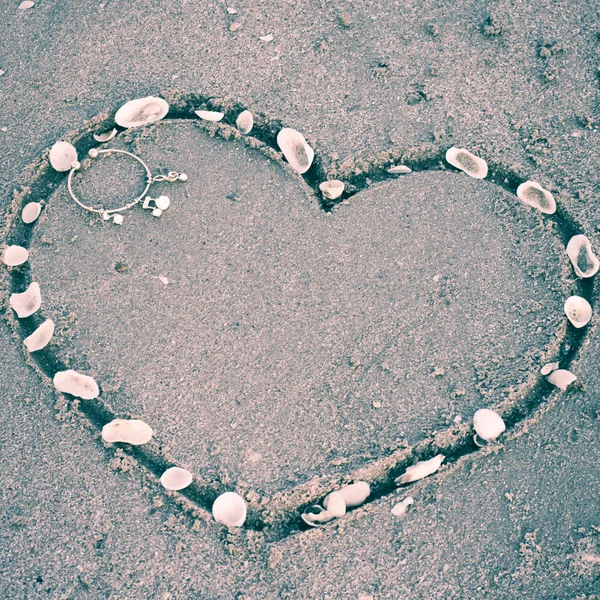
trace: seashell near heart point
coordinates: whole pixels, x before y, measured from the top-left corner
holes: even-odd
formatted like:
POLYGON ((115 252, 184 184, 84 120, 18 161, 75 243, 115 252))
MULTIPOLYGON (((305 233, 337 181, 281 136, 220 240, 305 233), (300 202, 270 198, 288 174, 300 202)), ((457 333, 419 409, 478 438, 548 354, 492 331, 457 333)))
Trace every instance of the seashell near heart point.
POLYGON ((72 167, 73 163, 77 162, 78 158, 76 148, 71 144, 60 140, 53 145, 50 151, 49 158, 51 165, 56 171, 61 172, 69 171, 72 167))
MULTIPOLYGON (((361 481, 345 486, 335 492, 343 498, 347 508, 353 508, 362 505, 370 494, 370 485, 364 481, 361 481)), ((326 502, 328 497, 324 498, 326 502)))
POLYGON ((552 193, 545 189, 538 183, 534 181, 526 181, 517 187, 516 194, 521 201, 528 205, 537 209, 546 214, 554 214, 556 211, 556 203, 552 194, 552 193))
POLYGON ((240 133, 244 134, 248 134, 252 130, 253 126, 253 115, 249 110, 245 110, 241 113, 240 113, 236 120, 236 126, 240 133))
POLYGON ((188 471, 178 467, 171 467, 164 472, 160 479, 161 484, 168 490, 173 491, 178 491, 187 487, 193 482, 193 475, 188 471))
POLYGON ((563 391, 565 391, 570 384, 574 382, 577 378, 574 374, 567 370, 561 369, 556 370, 546 377, 547 381, 553 385, 557 387, 563 391))
POLYGON ((395 480, 397 484, 404 484, 413 482, 424 478, 436 472, 440 467, 445 458, 443 454, 439 454, 432 459, 425 461, 418 461, 415 465, 408 467, 403 475, 395 480))
POLYGON ((21 215, 22 221, 27 224, 30 224, 37 220, 41 212, 42 207, 40 203, 36 202, 29 202, 23 209, 21 215))
POLYGON ((53 378, 54 387, 60 392, 66 393, 79 398, 88 400, 96 398, 99 394, 99 389, 97 383, 92 377, 81 374, 73 370, 58 371, 53 378))
POLYGON ((540 371, 541 375, 545 376, 548 375, 559 368, 559 363, 557 362, 553 362, 551 363, 547 363, 542 367, 540 371))
POLYGON ((155 97, 146 97, 132 100, 120 107, 115 115, 115 122, 120 126, 126 128, 131 128, 138 127, 153 123, 165 117, 169 109, 169 105, 164 99, 155 97))
POLYGON ((486 161, 474 155, 465 149, 450 147, 446 153, 446 161, 453 166, 463 171, 473 178, 482 179, 486 177, 488 173, 488 167, 486 161))
POLYGON ((117 130, 118 129, 114 128, 112 130, 99 134, 94 134, 93 136, 96 141, 100 143, 104 143, 109 141, 113 139, 116 135, 117 134, 117 130))
POLYGON ((30 316, 36 312, 41 306, 41 294, 39 284, 36 282, 32 282, 25 292, 12 294, 9 300, 10 306, 16 311, 18 318, 25 318, 30 316))
POLYGON ((207 121, 216 122, 220 121, 224 117, 224 113, 215 111, 198 110, 194 113, 200 118, 207 121))
POLYGON ((598 270, 600 266, 600 262, 594 254, 592 250, 590 240, 584 235, 580 234, 572 237, 567 246, 566 252, 573 265, 575 272, 579 277, 584 278, 592 277, 598 270))
POLYGON ((305 173, 311 167, 314 157, 314 150, 310 147, 301 133, 291 128, 282 128, 277 136, 277 143, 287 161, 294 170, 300 174, 305 173))
POLYGON ((404 515, 407 511, 409 506, 413 504, 414 502, 413 498, 409 496, 400 502, 394 505, 391 510, 391 513, 395 516, 399 517, 404 515))
POLYGON ((575 295, 570 297, 565 301, 564 308, 565 313, 572 325, 577 328, 581 328, 587 325, 590 321, 592 317, 592 308, 589 302, 585 298, 575 295))
POLYGON ((247 510, 245 500, 238 494, 234 492, 225 492, 218 497, 214 502, 212 508, 212 514, 216 521, 229 527, 240 527, 245 522, 247 510))
POLYGON ((118 442, 134 445, 141 445, 147 443, 152 437, 154 433, 152 429, 143 421, 134 419, 115 419, 102 427, 102 438, 107 442, 113 443, 118 442))
POLYGON ((397 165, 387 169, 387 173, 394 174, 407 174, 412 172, 412 169, 404 165, 397 165))
POLYGON ((28 260, 29 254, 28 249, 16 245, 12 245, 5 248, 2 258, 3 262, 8 266, 18 266, 24 263, 28 260))
POLYGON ((322 182, 319 186, 319 188, 325 197, 331 200, 336 199, 341 196, 344 190, 345 186, 344 182, 337 180, 327 180, 329 181, 322 182))
POLYGON ((28 351, 31 352, 37 351, 43 349, 49 342, 54 332, 55 326, 51 319, 48 319, 38 327, 31 335, 24 339, 24 343, 28 351))
POLYGON ((337 518, 341 517, 345 515, 347 506, 343 496, 338 492, 331 492, 325 499, 323 503, 325 510, 337 518))
POLYGON ((504 421, 495 411, 488 409, 479 409, 475 414, 473 418, 473 425, 477 436, 486 442, 491 442, 497 439, 506 429, 504 421))
POLYGON ((336 518, 333 514, 322 507, 318 505, 313 505, 306 508, 301 515, 302 520, 308 525, 312 527, 321 527, 336 518))

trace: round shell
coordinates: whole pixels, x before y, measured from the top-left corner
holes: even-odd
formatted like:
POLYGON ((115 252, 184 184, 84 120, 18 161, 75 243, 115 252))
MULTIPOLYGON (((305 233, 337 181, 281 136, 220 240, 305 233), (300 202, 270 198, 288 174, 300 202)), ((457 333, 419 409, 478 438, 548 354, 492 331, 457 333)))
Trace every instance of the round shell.
POLYGON ((55 327, 53 322, 51 319, 47 319, 29 336, 25 338, 24 343, 28 351, 31 352, 37 351, 43 349, 49 342, 54 332, 55 327))
POLYGON ((567 246, 566 252, 573 265, 575 272, 579 277, 584 278, 592 277, 598 270, 600 266, 600 262, 593 252, 591 246, 589 239, 584 235, 579 234, 572 237, 567 246))
POLYGON ((482 179, 486 177, 488 173, 488 167, 486 161, 474 155, 465 149, 450 147, 446 153, 446 161, 453 166, 463 171, 473 178, 482 179))
POLYGON ((495 411, 488 409, 481 409, 475 412, 473 420, 474 429, 480 438, 488 442, 494 441, 496 439, 507 429, 502 418, 495 411))
POLYGON ((161 98, 153 97, 146 97, 129 101, 120 108, 115 115, 115 122, 120 126, 126 128, 140 127, 158 121, 165 117, 169 110, 169 106, 167 102, 161 98))
POLYGON ((326 510, 333 516, 338 518, 344 516, 346 512, 346 503, 343 496, 338 492, 331 492, 325 499, 323 503, 326 510))
POLYGON ((161 483, 167 490, 176 491, 186 488, 192 483, 193 477, 189 471, 178 467, 171 467, 164 472, 160 479, 161 483))
POLYGON ((566 390, 569 385, 574 382, 577 378, 574 374, 567 370, 561 369, 556 370, 546 377, 547 381, 553 385, 554 385, 563 391, 566 390))
POLYGON ((60 141, 54 144, 50 151, 49 158, 51 165, 56 171, 61 172, 69 171, 72 167, 73 163, 77 162, 78 158, 76 149, 71 143, 60 141))
POLYGON ((241 134, 248 134, 252 130, 253 126, 253 115, 248 109, 240 113, 236 120, 236 126, 241 134))
POLYGON ((93 378, 88 376, 83 375, 73 370, 56 372, 53 381, 55 388, 60 392, 69 394, 82 399, 95 399, 99 394, 99 389, 97 384, 93 378))
POLYGON ((102 430, 102 437, 105 441, 110 443, 119 442, 134 445, 141 445, 147 443, 152 437, 154 433, 152 429, 144 422, 140 420, 115 419, 104 426, 102 430))
POLYGON ((12 245, 14 246, 9 246, 4 250, 2 259, 4 263, 8 266, 18 266, 26 262, 29 257, 29 253, 27 249, 16 245, 12 245))
POLYGON ((556 203, 553 196, 549 191, 544 189, 539 183, 532 181, 526 181, 518 186, 516 193, 519 199, 526 204, 535 208, 546 214, 554 214, 556 211, 556 203))
POLYGON ((353 484, 348 485, 338 490, 337 493, 342 496, 347 508, 351 508, 359 506, 364 503, 367 498, 370 494, 370 485, 366 482, 360 481, 353 484))
POLYGON ((581 328, 585 326, 590 322, 592 315, 592 308, 589 302, 585 298, 575 295, 567 299, 564 305, 564 310, 567 317, 574 327, 581 328))
POLYGON ((301 174, 305 173, 311 167, 314 157, 314 150, 309 146, 304 137, 301 133, 291 128, 282 128, 277 136, 277 143, 289 164, 294 170, 301 174))
POLYGON ((25 292, 12 294, 9 299, 10 304, 17 314, 18 318, 25 318, 30 316, 36 312, 41 306, 41 294, 39 284, 36 282, 32 282, 25 292))
POLYGON ((324 196, 329 199, 332 200, 336 199, 341 196, 344 190, 345 186, 344 182, 337 180, 327 180, 329 181, 322 182, 319 187, 324 196))
POLYGON ((224 113, 215 111, 198 110, 194 113, 200 118, 207 121, 216 122, 220 121, 224 117, 224 113))
POLYGON ((387 172, 391 174, 407 174, 412 172, 412 169, 404 165, 397 165, 387 169, 387 172))
POLYGON ((232 492, 225 492, 218 497, 213 504, 212 509, 212 514, 216 521, 229 527, 240 527, 244 522, 246 518, 246 504, 244 500, 239 494, 232 492))
POLYGON ((541 375, 545 376, 558 369, 559 367, 559 363, 557 362, 553 362, 551 363, 547 363, 542 367, 540 371, 541 375))
POLYGON ((109 141, 113 139, 116 135, 117 134, 117 130, 118 129, 114 128, 112 130, 99 134, 94 134, 93 136, 96 141, 100 143, 104 143, 109 141))
POLYGON ((21 215, 22 221, 27 224, 30 224, 37 220, 41 212, 42 207, 40 203, 36 202, 29 202, 23 209, 21 215))

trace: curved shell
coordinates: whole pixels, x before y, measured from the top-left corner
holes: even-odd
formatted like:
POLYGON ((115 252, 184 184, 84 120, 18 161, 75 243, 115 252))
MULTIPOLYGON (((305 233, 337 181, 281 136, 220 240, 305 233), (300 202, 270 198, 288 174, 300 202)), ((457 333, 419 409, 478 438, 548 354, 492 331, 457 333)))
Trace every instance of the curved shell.
POLYGON ((102 437, 105 441, 110 443, 119 442, 134 445, 141 445, 147 443, 152 437, 154 433, 152 429, 144 422, 140 420, 130 419, 115 419, 102 427, 102 437))
POLYGON ((415 465, 408 467, 403 475, 395 481, 399 484, 404 484, 416 481, 426 477, 434 473, 438 470, 445 459, 444 455, 440 454, 427 461, 418 461, 415 465))
POLYGON ((95 399, 99 394, 99 389, 97 384, 92 377, 83 375, 73 370, 59 371, 54 376, 53 381, 55 388, 60 392, 69 394, 82 399, 95 399))
POLYGON ((193 482, 193 475, 187 470, 177 467, 171 467, 164 472, 160 479, 161 484, 168 490, 173 491, 177 491, 187 487, 193 482))
POLYGON ((506 429, 504 421, 495 411, 488 409, 481 409, 475 412, 473 420, 473 426, 478 436, 485 441, 490 442, 498 438, 506 429))
POLYGON ((169 109, 169 105, 164 99, 155 97, 145 97, 132 100, 121 106, 115 115, 115 122, 120 126, 126 128, 140 127, 158 121, 165 117, 169 109))
POLYGON ((22 221, 27 224, 30 224, 37 220, 41 212, 42 207, 40 203, 36 202, 29 202, 23 209, 21 215, 22 221))
POLYGON ((72 168, 72 164, 78 160, 77 152, 74 146, 68 142, 60 141, 53 145, 50 151, 49 158, 51 165, 56 171, 61 172, 69 171, 72 168))
POLYGON ((245 500, 238 494, 234 492, 225 492, 218 497, 214 502, 212 508, 212 514, 216 521, 229 527, 240 527, 245 522, 247 510, 245 500))
POLYGON ((394 174, 407 174, 412 172, 412 169, 404 165, 397 165, 387 169, 387 173, 394 174))
POLYGON ((584 235, 580 234, 572 237, 567 246, 566 252, 573 265, 575 272, 579 277, 584 278, 592 277, 598 270, 600 266, 600 262, 594 254, 592 250, 590 240, 584 235))
POLYGON ((345 515, 347 506, 343 496, 338 492, 331 492, 325 499, 323 503, 325 510, 337 518, 341 517, 345 515))
POLYGON ((367 498, 370 494, 370 485, 364 481, 361 481, 345 486, 335 492, 341 495, 346 504, 347 509, 359 506, 364 503, 367 498))
POLYGON ((277 143, 289 164, 296 171, 301 174, 305 173, 311 167, 314 157, 314 150, 309 146, 304 137, 301 133, 291 128, 282 128, 277 136, 277 143))
POLYGON ((473 178, 482 179, 486 177, 488 173, 488 167, 486 161, 474 155, 465 149, 450 147, 446 153, 446 161, 453 166, 463 171, 473 178))
POLYGON ((516 193, 519 199, 524 203, 539 210, 543 213, 548 214, 554 214, 556 211, 556 203, 552 194, 552 193, 545 189, 538 183, 534 181, 526 181, 518 186, 516 193))
POLYGON ((589 302, 585 298, 575 295, 570 297, 565 301, 564 308, 565 313, 572 325, 577 328, 581 328, 587 325, 590 321, 592 317, 592 308, 589 302))
POLYGON ((36 282, 32 282, 25 292, 12 294, 9 300, 10 306, 16 311, 18 318, 25 318, 30 316, 36 312, 41 306, 41 294, 39 284, 36 282))
POLYGON ((333 514, 322 507, 318 505, 313 505, 306 508, 301 515, 301 517, 305 523, 312 527, 321 527, 336 518, 333 514))
POLYGON ((198 110, 194 113, 200 118, 207 121, 216 122, 220 121, 224 117, 224 113, 215 111, 198 110))
POLYGON ((341 196, 344 190, 345 186, 344 182, 337 180, 327 180, 329 181, 322 182, 319 187, 324 196, 329 199, 332 200, 336 199, 341 196))
POLYGON ((542 367, 540 371, 541 375, 545 376, 548 375, 559 368, 559 363, 557 362, 553 362, 551 363, 547 363, 542 367))
POLYGON ((31 335, 24 339, 24 343, 28 351, 31 352, 37 351, 43 349, 49 342, 54 332, 55 326, 51 319, 48 319, 38 327, 31 335))
POLYGON ((569 385, 574 382, 577 378, 574 374, 567 370, 562 369, 558 369, 553 372, 549 375, 546 378, 548 382, 562 390, 566 390, 569 385))
POLYGON ((253 115, 249 110, 245 110, 241 113, 240 113, 236 120, 236 126, 241 134, 248 134, 252 130, 253 126, 253 115))
POLYGON ((14 245, 5 248, 2 259, 4 263, 8 266, 18 266, 26 262, 29 257, 29 253, 27 249, 23 247, 14 245))
POLYGON ((117 134, 117 130, 118 129, 114 128, 112 130, 98 134, 94 134, 93 136, 96 141, 100 143, 104 143, 109 141, 113 139, 116 135, 117 134))
POLYGON ((409 496, 400 502, 396 504, 392 507, 391 513, 395 516, 399 517, 404 515, 407 512, 408 506, 412 505, 414 502, 413 498, 409 496))

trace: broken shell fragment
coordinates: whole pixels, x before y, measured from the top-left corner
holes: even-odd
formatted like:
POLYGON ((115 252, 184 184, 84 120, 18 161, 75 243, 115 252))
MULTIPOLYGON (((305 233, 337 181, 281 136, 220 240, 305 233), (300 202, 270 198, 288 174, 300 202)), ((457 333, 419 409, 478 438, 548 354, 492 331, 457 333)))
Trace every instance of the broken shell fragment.
POLYGON ((542 367, 540 371, 541 375, 545 376, 558 369, 559 367, 559 363, 557 362, 553 362, 551 363, 547 363, 542 367))
POLYGON ((35 3, 31 0, 25 0, 19 4, 19 9, 24 11, 33 7, 35 3))
POLYGON ((546 214, 554 214, 556 211, 556 203, 553 196, 549 191, 544 189, 540 184, 534 181, 526 181, 517 187, 516 194, 521 201, 528 205, 537 209, 546 214))
POLYGON ((10 296, 9 302, 19 318, 25 318, 30 316, 36 312, 41 306, 41 294, 39 284, 36 282, 32 282, 25 292, 19 293, 15 293, 10 296))
POLYGON ((141 445, 147 443, 152 437, 154 433, 152 429, 143 421, 134 419, 115 419, 102 427, 102 437, 104 441, 112 443, 119 442, 134 445, 141 445))
POLYGON ((570 384, 574 382, 577 378, 574 374, 567 370, 561 369, 556 370, 546 377, 547 381, 551 384, 557 387, 563 391, 565 391, 570 384))
POLYGON ((8 266, 18 266, 24 263, 28 260, 29 254, 28 249, 16 245, 12 245, 5 248, 2 259, 4 263, 8 266))
POLYGON ((477 435, 483 440, 487 442, 491 442, 498 438, 506 429, 503 419, 495 411, 488 409, 479 409, 475 414, 473 420, 473 425, 477 435))
POLYGON ((412 169, 404 165, 397 165, 387 169, 387 173, 394 174, 407 174, 412 172, 412 169))
POLYGON ((178 467, 171 467, 164 472, 160 479, 161 483, 165 489, 172 491, 177 491, 186 488, 192 483, 193 477, 189 471, 178 467))
POLYGON ((64 172, 70 170, 74 162, 77 162, 78 157, 76 149, 71 143, 60 141, 54 144, 50 150, 49 159, 52 167, 59 172, 64 172))
POLYGON ((248 134, 252 130, 253 126, 253 115, 249 110, 245 110, 241 113, 240 113, 236 120, 236 126, 241 134, 248 134))
POLYGON ((592 277, 598 270, 600 266, 600 262, 594 254, 592 250, 590 240, 584 235, 580 234, 572 237, 567 246, 566 252, 573 265, 575 272, 579 277, 584 278, 592 277))
POLYGON ((311 167, 314 157, 314 150, 309 146, 304 137, 301 133, 291 128, 282 128, 277 136, 277 143, 289 164, 294 170, 301 174, 305 173, 311 167))
POLYGON ((66 393, 79 398, 88 400, 96 398, 99 394, 99 389, 97 383, 92 377, 81 374, 73 370, 58 371, 53 378, 54 387, 60 392, 66 393))
POLYGON ((488 173, 488 167, 486 161, 474 155, 465 149, 450 147, 446 153, 446 161, 453 166, 463 171, 473 178, 482 179, 486 177, 488 173))
POLYGON ((41 212, 42 207, 40 203, 36 202, 29 202, 23 209, 21 215, 22 221, 27 224, 33 223, 39 216, 41 212))
POLYGON ((331 492, 325 499, 323 503, 325 510, 338 519, 346 514, 346 503, 343 496, 338 492, 331 492))
POLYGON ((93 136, 96 141, 100 143, 104 143, 109 141, 113 139, 117 133, 117 129, 113 128, 112 130, 99 134, 94 134, 93 136))
POLYGON ((370 485, 364 481, 361 481, 345 486, 335 492, 342 496, 347 508, 353 508, 362 505, 370 494, 370 485))
POLYGON ((335 516, 324 508, 318 505, 313 505, 308 507, 307 507, 301 515, 301 517, 306 524, 313 527, 321 527, 336 518, 335 516))
POLYGON ((138 127, 153 123, 165 117, 169 109, 169 105, 164 99, 155 97, 145 97, 132 100, 120 107, 115 115, 115 122, 120 126, 126 128, 138 127))
POLYGON ((240 527, 244 522, 246 518, 246 504, 244 500, 239 494, 232 492, 225 492, 218 497, 214 502, 212 508, 212 514, 216 521, 229 527, 240 527))
POLYGON ((198 110, 194 113, 201 119, 213 122, 218 122, 224 117, 224 113, 215 111, 198 110))
POLYGON ((327 180, 329 181, 322 182, 319 187, 324 196, 329 199, 332 200, 336 199, 341 196, 344 190, 345 186, 344 182, 337 180, 327 180))
POLYGON ((55 326, 51 319, 48 319, 38 327, 31 335, 24 339, 24 343, 30 353, 36 351, 43 349, 49 342, 54 332, 55 326))
POLYGON ((564 305, 564 310, 566 315, 573 326, 577 328, 581 328, 585 326, 590 322, 592 315, 592 308, 589 302, 585 298, 575 295, 567 299, 564 305))
POLYGON ((258 37, 260 40, 267 43, 273 40, 274 38, 272 34, 266 34, 268 35, 258 37))
POLYGON ((404 515, 407 512, 408 506, 412 505, 414 502, 413 498, 409 496, 400 502, 396 504, 392 507, 391 513, 395 516, 399 517, 404 515))
POLYGON ((440 454, 429 460, 417 462, 415 465, 408 467, 403 475, 395 480, 397 484, 404 484, 413 482, 424 478, 434 473, 438 470, 445 459, 444 455, 440 454))

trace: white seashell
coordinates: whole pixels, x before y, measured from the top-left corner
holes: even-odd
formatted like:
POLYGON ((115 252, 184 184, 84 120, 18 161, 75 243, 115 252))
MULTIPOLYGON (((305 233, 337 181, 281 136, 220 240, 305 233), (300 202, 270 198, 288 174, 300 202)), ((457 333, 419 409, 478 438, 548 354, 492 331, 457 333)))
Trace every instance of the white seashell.
POLYGON ((141 445, 147 443, 152 437, 154 433, 152 429, 143 421, 134 419, 115 419, 102 427, 102 438, 107 442, 120 442, 135 445, 141 445))
POLYGON ((32 352, 43 349, 49 342, 54 332, 55 327, 53 322, 51 319, 47 319, 29 336, 25 338, 24 343, 30 353, 32 352))
POLYGON ((41 294, 39 284, 36 282, 32 282, 25 292, 11 295, 9 301, 10 304, 17 314, 18 318, 23 318, 28 317, 35 313, 41 306, 41 294))
POLYGON ((56 372, 53 381, 55 388, 60 392, 69 394, 82 399, 95 399, 99 394, 99 389, 97 383, 92 377, 83 375, 73 370, 56 372))
POLYGON ((440 454, 427 461, 418 461, 415 465, 408 467, 403 475, 395 480, 397 484, 401 484, 410 483, 424 478, 434 473, 438 470, 445 459, 444 455, 440 454))
POLYGON ((314 505, 306 508, 301 515, 301 517, 305 523, 313 527, 320 527, 336 518, 334 515, 319 505, 314 505))
POLYGON ((516 193, 520 200, 526 204, 540 210, 542 213, 549 214, 554 214, 556 211, 556 204, 553 196, 549 191, 544 189, 539 183, 532 181, 526 181, 518 186, 516 193))
POLYGON ((213 504, 212 513, 216 521, 229 527, 238 527, 242 525, 246 518, 246 504, 244 500, 239 494, 232 492, 225 492, 218 497, 213 504))
POLYGON ((267 43, 273 40, 274 38, 272 34, 268 34, 264 36, 260 36, 259 39, 264 42, 267 43))
POLYGON ((301 133, 291 128, 282 128, 277 136, 277 142, 287 161, 294 170, 301 174, 305 173, 311 167, 314 157, 314 150, 309 146, 304 137, 301 133))
POLYGON ((111 140, 115 137, 117 133, 117 129, 113 128, 112 130, 99 134, 94 134, 93 136, 96 141, 100 143, 104 143, 111 140))
POLYGON ((404 515, 407 512, 408 506, 412 505, 414 502, 413 498, 409 496, 400 502, 396 504, 392 507, 391 513, 395 516, 399 517, 404 515))
POLYGON ((361 481, 345 486, 336 491, 341 495, 346 504, 347 509, 359 506, 364 503, 367 498, 370 494, 370 485, 366 482, 361 481))
POLYGON ((486 177, 488 172, 488 167, 486 161, 474 155, 465 149, 452 147, 446 151, 446 161, 453 166, 463 171, 472 177, 478 179, 482 179, 486 177))
POLYGON ((473 425, 476 432, 479 437, 487 442, 495 441, 506 429, 503 419, 495 411, 488 409, 479 409, 475 414, 473 418, 473 425))
POLYGON ((162 211, 167 210, 167 209, 170 205, 170 199, 166 196, 159 196, 158 198, 154 200, 156 207, 162 211))
POLYGON ((29 254, 28 249, 16 245, 12 245, 5 248, 2 259, 4 263, 8 266, 16 266, 20 265, 24 263, 28 260, 29 254))
POLYGON ((391 167, 387 171, 388 173, 393 174, 407 174, 412 172, 412 169, 404 165, 399 165, 391 167))
POLYGON ((50 151, 49 157, 52 167, 57 171, 62 172, 70 170, 74 162, 77 162, 78 158, 76 149, 71 143, 60 141, 54 144, 50 151))
POLYGON ((248 134, 252 130, 253 126, 253 115, 249 110, 245 110, 241 113, 240 113, 236 120, 236 126, 241 134, 248 134))
POLYGON ((169 109, 169 105, 164 99, 155 97, 147 97, 132 100, 121 106, 115 115, 115 122, 120 126, 126 128, 130 128, 142 126, 158 121, 165 117, 169 109))
POLYGON ((558 362, 554 362, 552 363, 548 363, 543 366, 540 371, 541 375, 545 376, 558 369, 559 368, 559 364, 558 362))
POLYGON ((590 241, 586 236, 580 234, 572 237, 567 246, 566 251, 573 265, 575 272, 579 277, 584 278, 592 277, 598 270, 600 266, 600 262, 597 257, 593 254, 590 241))
POLYGON ((164 472, 160 479, 161 483, 167 490, 176 491, 186 488, 193 482, 193 475, 187 470, 177 467, 171 467, 164 472))
POLYGON ((325 510, 334 516, 334 517, 338 518, 344 516, 346 512, 346 503, 343 496, 338 492, 332 492, 325 498, 323 503, 325 510))
POLYGON ((24 0, 24 1, 20 3, 19 8, 21 10, 25 10, 29 9, 33 7, 35 3, 31 0, 24 0))
POLYGON ((553 385, 554 385, 563 391, 566 390, 569 385, 574 382, 577 378, 574 374, 567 370, 561 369, 556 370, 546 377, 547 381, 553 385))
POLYGON ((345 186, 344 182, 337 180, 327 180, 329 181, 322 182, 319 187, 324 196, 329 199, 332 200, 336 199, 341 196, 344 190, 345 186))
POLYGON ((576 295, 574 295, 567 299, 564 305, 564 310, 567 317, 574 327, 581 328, 585 326, 590 322, 592 315, 592 308, 590 304, 586 299, 576 295))
POLYGON ((213 122, 218 122, 224 117, 224 113, 215 111, 198 110, 194 113, 202 119, 213 122))
POLYGON ((21 217, 24 223, 29 224, 33 223, 39 216, 41 212, 42 207, 40 203, 36 202, 30 202, 22 209, 21 217))

